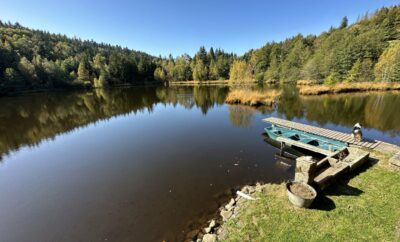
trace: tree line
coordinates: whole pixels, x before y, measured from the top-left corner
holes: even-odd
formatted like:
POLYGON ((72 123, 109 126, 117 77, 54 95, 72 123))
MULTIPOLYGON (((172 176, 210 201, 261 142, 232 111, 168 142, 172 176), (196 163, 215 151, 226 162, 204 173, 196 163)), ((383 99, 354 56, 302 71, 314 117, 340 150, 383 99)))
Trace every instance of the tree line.
POLYGON ((347 17, 343 18, 339 26, 333 27, 317 36, 313 35, 304 36, 298 35, 280 42, 268 43, 261 48, 247 52, 241 59, 234 62, 231 68, 231 79, 245 80, 268 81, 295 82, 301 79, 312 80, 329 84, 340 82, 379 81, 400 81, 400 5, 388 8, 381 8, 372 15, 366 14, 358 19, 354 24, 349 25, 347 17))
POLYGON ((229 79, 233 82, 295 82, 301 79, 312 80, 329 84, 340 82, 379 81, 400 81, 400 5, 387 8, 381 8, 373 14, 360 17, 354 24, 349 25, 345 16, 339 26, 333 27, 317 36, 313 35, 304 36, 300 34, 280 42, 271 42, 258 49, 251 50, 241 56, 211 48, 207 51, 203 46, 193 57, 186 54, 176 57, 155 57, 145 53, 103 43, 79 39, 27 28, 17 23, 0 22, 0 94, 20 90, 84 87, 88 88, 142 83, 146 82, 225 80, 229 79))
POLYGON ((140 83, 154 80, 153 75, 156 65, 155 58, 145 53, 107 44, 81 40, 77 38, 69 38, 65 35, 53 34, 43 31, 26 28, 17 23, 4 23, 0 21, 0 94, 20 90, 80 87, 98 87, 140 83))

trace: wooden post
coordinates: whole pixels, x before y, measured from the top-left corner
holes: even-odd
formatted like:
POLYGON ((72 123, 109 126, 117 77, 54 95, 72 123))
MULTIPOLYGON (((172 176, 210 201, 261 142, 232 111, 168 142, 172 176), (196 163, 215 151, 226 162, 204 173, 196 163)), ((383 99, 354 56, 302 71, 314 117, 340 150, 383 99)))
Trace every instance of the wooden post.
POLYGON ((281 144, 280 155, 283 156, 284 155, 285 143, 286 142, 281 142, 281 144))

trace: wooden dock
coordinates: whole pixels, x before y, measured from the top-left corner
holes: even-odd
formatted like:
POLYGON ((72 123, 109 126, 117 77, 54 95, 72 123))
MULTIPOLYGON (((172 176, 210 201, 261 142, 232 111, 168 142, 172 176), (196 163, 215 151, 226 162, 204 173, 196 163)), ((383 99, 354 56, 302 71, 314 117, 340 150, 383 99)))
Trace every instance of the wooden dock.
POLYGON ((370 156, 375 159, 379 158, 379 153, 390 154, 389 164, 400 168, 400 147, 396 145, 376 140, 365 139, 361 142, 355 142, 350 133, 345 133, 295 122, 273 117, 270 117, 262 120, 274 125, 309 133, 329 138, 335 140, 343 142, 349 145, 335 152, 322 149, 318 147, 287 138, 278 136, 275 140, 281 143, 281 150, 282 154, 286 145, 298 147, 321 154, 325 155, 324 159, 317 161, 313 161, 305 156, 300 157, 296 159, 296 166, 295 181, 308 183, 317 185, 322 190, 331 184, 339 177, 343 174, 350 172, 365 162, 370 156), (373 149, 378 152, 371 152, 373 149))
POLYGON ((366 148, 373 149, 377 148, 382 142, 377 140, 370 140, 366 139, 361 142, 355 142, 351 135, 352 134, 344 133, 327 129, 290 121, 273 117, 270 117, 262 120, 266 122, 283 127, 294 129, 314 134, 326 137, 332 139, 344 142, 352 145, 366 148))

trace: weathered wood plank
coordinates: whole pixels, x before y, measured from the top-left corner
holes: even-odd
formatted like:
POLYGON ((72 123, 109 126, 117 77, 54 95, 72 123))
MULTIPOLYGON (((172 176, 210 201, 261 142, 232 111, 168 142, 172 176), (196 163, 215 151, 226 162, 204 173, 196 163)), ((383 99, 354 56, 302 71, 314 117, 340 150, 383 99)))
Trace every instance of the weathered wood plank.
POLYGON ((335 152, 333 152, 316 147, 308 144, 305 144, 300 142, 285 138, 281 137, 279 137, 276 139, 278 142, 282 142, 289 145, 294 146, 295 146, 309 150, 320 154, 326 155, 328 156, 333 154, 335 152))

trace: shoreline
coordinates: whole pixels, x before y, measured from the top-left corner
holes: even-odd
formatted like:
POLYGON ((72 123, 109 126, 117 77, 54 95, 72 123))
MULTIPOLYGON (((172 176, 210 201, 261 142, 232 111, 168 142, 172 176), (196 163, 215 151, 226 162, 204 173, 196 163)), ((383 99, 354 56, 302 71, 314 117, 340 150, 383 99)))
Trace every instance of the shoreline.
POLYGON ((358 83, 340 83, 332 85, 320 85, 322 84, 314 85, 299 86, 299 94, 303 96, 312 96, 328 94, 334 94, 351 93, 358 92, 381 91, 389 91, 400 90, 400 83, 380 82, 362 82, 358 83))
POLYGON ((249 240, 253 241, 278 240, 319 240, 335 235, 335 239, 346 238, 352 233, 354 239, 373 240, 378 238, 395 239, 400 239, 400 210, 396 208, 400 195, 394 192, 395 183, 400 177, 400 167, 391 165, 387 153, 374 152, 366 164, 358 168, 351 174, 345 175, 333 185, 319 195, 309 209, 299 208, 294 207, 288 200, 284 183, 278 184, 267 183, 243 186, 240 191, 254 198, 256 200, 249 200, 236 194, 227 203, 218 209, 219 216, 213 218, 195 234, 188 234, 186 241, 205 242, 249 240), (372 219, 369 214, 376 214, 372 219), (385 200, 380 199, 385 194, 385 200))
MULTIPOLYGON (((187 235, 187 241, 204 242, 214 242, 226 239, 227 235, 227 231, 224 227, 224 224, 235 218, 246 208, 246 204, 250 202, 254 202, 254 200, 249 200, 235 193, 231 198, 228 203, 218 208, 218 212, 219 216, 213 218, 207 222, 207 226, 197 230, 195 234, 193 231, 187 235)), ((246 185, 242 187, 239 191, 245 194, 250 196, 255 199, 259 199, 259 195, 266 191, 268 186, 273 185, 269 183, 263 184, 257 183, 253 185, 246 185)))

